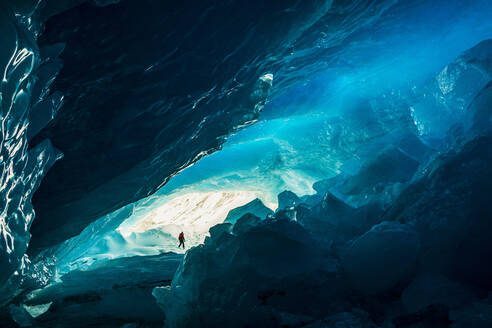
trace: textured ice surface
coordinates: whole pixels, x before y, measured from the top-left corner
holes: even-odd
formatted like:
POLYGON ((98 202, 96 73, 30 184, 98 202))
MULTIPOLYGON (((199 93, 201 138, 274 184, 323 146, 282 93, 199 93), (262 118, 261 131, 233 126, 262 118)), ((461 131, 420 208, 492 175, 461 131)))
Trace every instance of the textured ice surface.
POLYGON ((375 224, 379 222, 381 217, 382 208, 379 203, 372 203, 358 208, 354 208, 332 194, 328 192, 322 198, 315 206, 307 206, 303 204, 295 208, 295 219, 316 237, 317 241, 331 245, 343 244, 347 241, 360 235, 368 230, 375 224))
MULTIPOLYGON (((314 249, 315 242, 304 229, 295 223, 284 220, 276 221, 269 219, 245 230, 237 231, 233 235, 226 229, 220 228, 221 232, 211 233, 211 238, 202 246, 191 249, 186 255, 184 260, 177 272, 170 287, 154 289, 154 295, 166 314, 166 324, 172 326, 192 326, 198 324, 201 313, 210 313, 203 324, 210 325, 222 323, 226 325, 252 323, 260 327, 275 326, 288 317, 288 313, 292 311, 293 317, 306 316, 305 309, 301 304, 303 297, 301 291, 304 285, 310 286, 311 282, 303 282, 304 275, 318 270, 329 271, 334 268, 330 261, 314 249), (276 299, 287 314, 280 317, 266 304, 271 304, 275 308, 276 299), (214 300, 209 303, 207 299, 214 300)), ((312 308, 306 312, 312 311, 316 312, 317 308, 312 308)))
POLYGON ((261 207, 254 207, 250 212, 267 214, 274 212, 262 204, 260 200, 254 201, 259 193, 251 191, 219 191, 215 192, 196 192, 157 197, 151 197, 140 202, 132 204, 99 219, 90 225, 81 234, 43 252, 36 257, 41 261, 49 261, 53 258, 57 259, 56 275, 63 274, 77 268, 86 268, 101 260, 138 255, 154 255, 171 251, 181 253, 186 250, 178 248, 178 236, 180 232, 184 232, 186 249, 198 245, 203 242, 208 233, 209 228, 224 221, 231 210, 247 203, 254 204, 261 203, 261 207))
POLYGON ((164 320, 164 316, 155 303, 152 296, 152 287, 169 283, 183 256, 171 253, 157 256, 138 256, 98 263, 86 271, 74 271, 61 277, 61 280, 42 289, 34 291, 27 296, 24 307, 30 314, 34 307, 45 307, 49 304, 49 310, 39 315, 36 319, 36 324, 40 327, 51 327, 55 326, 68 327, 86 327, 90 325, 120 326, 126 323, 140 323, 150 325, 157 325, 164 320))
POLYGON ((451 328, 460 328, 471 327, 484 328, 492 326, 492 295, 489 294, 488 298, 467 305, 457 310, 452 311, 450 315, 453 322, 451 328))
MULTIPOLYGON (((142 2, 124 1, 106 7, 83 5, 48 19, 40 44, 67 43, 63 53, 64 67, 53 86, 65 94, 65 103, 54 122, 35 141, 47 136, 66 154, 65 161, 58 163, 35 197, 39 220, 34 221, 32 247, 48 246, 74 236, 99 217, 154 192, 176 173, 219 148, 236 127, 255 120, 289 120, 284 133, 289 131, 293 140, 278 138, 270 145, 280 150, 269 154, 270 160, 257 162, 258 172, 248 170, 258 183, 281 188, 272 194, 288 189, 302 195, 308 193, 313 182, 337 173, 349 159, 357 161, 361 144, 394 129, 416 128, 408 107, 417 102, 413 88, 419 89, 423 81, 436 74, 464 50, 490 36, 489 3, 485 0, 463 3, 451 3, 437 0, 432 3, 360 0, 355 6, 351 1, 292 0, 279 2, 252 1, 246 6, 240 1, 221 2, 217 1, 157 2, 146 0, 142 2), (354 124, 340 114, 351 108, 360 124, 354 124), (321 114, 339 120, 322 125, 313 116, 321 114), (270 168, 275 178, 262 180, 264 167, 270 168), (372 121, 370 106, 377 109, 372 121), (263 117, 256 112, 264 105, 263 117), (265 103, 267 93, 273 105, 265 103), (70 224, 64 219, 72 217, 70 224)), ((51 0, 47 2, 45 17, 80 2, 51 0)), ((263 124, 266 132, 273 130, 281 121, 263 124)), ((442 86, 452 85, 440 79, 442 86)))
POLYGON ((269 215, 274 214, 271 208, 266 207, 260 199, 254 199, 254 200, 240 207, 235 208, 230 211, 229 212, 224 222, 235 224, 239 218, 240 218, 244 215, 249 213, 254 215, 261 219, 265 219, 269 215))
POLYGON ((31 236, 29 230, 34 219, 34 212, 31 202, 33 195, 47 171, 62 154, 54 148, 49 140, 43 140, 33 147, 28 147, 28 136, 34 134, 52 119, 60 105, 59 101, 50 101, 47 95, 51 83, 56 76, 60 66, 55 59, 41 57, 35 38, 34 27, 23 24, 25 17, 19 13, 6 9, 2 3, 0 10, 0 113, 1 126, 0 147, 0 286, 2 293, 0 304, 9 297, 11 287, 15 287, 20 278, 15 278, 25 273, 29 261, 25 254, 31 236), (8 283, 4 284, 11 274, 15 274, 8 283))
POLYGON ((347 249, 343 251, 341 260, 343 268, 356 288, 364 292, 375 294, 385 292, 413 275, 415 268, 420 245, 419 236, 411 227, 392 222, 384 222, 373 227, 363 235, 355 240, 347 249))
POLYGON ((492 40, 485 40, 464 53, 453 62, 447 66, 418 93, 418 101, 411 108, 413 117, 420 133, 432 143, 442 138, 453 124, 459 124, 464 120, 471 109, 469 107, 476 97, 491 79, 492 75, 492 67, 489 60, 492 56, 492 40))
POLYGON ((278 208, 282 209, 294 206, 300 203, 300 199, 299 198, 296 194, 291 191, 286 190, 286 191, 281 192, 278 196, 278 208))
POLYGON ((465 145, 456 153, 452 152, 440 156, 427 167, 424 175, 404 191, 385 215, 384 219, 395 220, 412 225, 419 232, 422 251, 422 257, 419 264, 425 267, 431 267, 438 272, 449 272, 457 279, 486 288, 492 287, 490 276, 492 272, 492 266, 486 259, 491 256, 492 243, 489 237, 491 230, 490 221, 492 217, 491 207, 488 205, 492 199, 489 186, 492 182, 492 143, 490 135, 477 138, 465 145))
POLYGON ((432 304, 440 304, 448 306, 451 308, 456 308, 472 301, 474 301, 475 296, 472 288, 462 283, 451 280, 441 275, 429 273, 424 273, 426 274, 417 275, 413 282, 406 288, 402 294, 402 301, 409 312, 415 312, 423 309, 432 304))
MULTIPOLYGON (((80 236, 71 240, 71 247, 61 246, 56 252, 60 260, 58 268, 63 273, 77 267, 89 265, 101 259, 139 254, 148 255, 177 249, 176 235, 184 229, 188 240, 187 245, 192 246, 202 242, 206 235, 208 228, 224 219, 224 213, 237 206, 242 198, 245 204, 254 193, 267 203, 274 199, 273 194, 291 186, 294 191, 304 193, 318 191, 317 195, 301 197, 286 193, 279 195, 279 202, 284 206, 305 205, 292 212, 283 212, 279 214, 297 220, 320 242, 342 247, 347 240, 360 236, 381 220, 381 210, 389 206, 402 192, 419 166, 430 158, 432 151, 409 130, 399 131, 400 123, 393 117, 388 118, 384 106, 395 105, 379 99, 368 104, 364 101, 343 114, 344 120, 320 116, 302 116, 294 120, 277 120, 261 123, 232 137, 222 151, 207 157, 184 171, 153 195, 135 204, 127 215, 106 217, 98 220, 80 236), (338 164, 345 163, 339 170, 343 172, 335 178, 321 181, 315 184, 313 189, 307 186, 318 176, 330 175, 338 164), (217 207, 214 197, 224 194, 223 190, 247 190, 233 197, 217 198, 225 207, 217 207), (291 131, 306 131, 302 138, 296 137, 291 131), (265 188, 265 192, 253 191, 259 185, 265 188), (328 154, 323 160, 317 160, 324 151, 328 154), (348 150, 356 152, 357 156, 351 155, 348 150), (119 226, 121 231, 111 231, 119 226), (327 146, 318 141, 327 141, 327 146), (216 196, 205 197, 209 193, 216 196), (326 129, 334 133, 327 134, 326 129)), ((256 214, 262 219, 264 214, 256 214)))
POLYGON ((491 35, 490 2, 397 1, 252 1, 121 2, 102 8, 114 1, 96 1, 97 7, 76 1, 27 1, 9 3, 13 11, 2 11, 0 48, 2 137, 1 225, 0 282, 1 325, 74 326, 161 326, 165 316, 149 293, 156 286, 154 293, 171 326, 230 326, 347 327, 475 327, 490 325, 490 206, 490 100, 490 39, 466 50, 491 35), (35 199, 40 220, 33 220, 30 200, 46 170, 58 156, 47 137, 68 156, 57 164, 35 199), (189 250, 185 256, 160 254, 177 248, 176 234, 184 229, 189 250), (33 241, 34 263, 24 254, 32 221, 33 241), (36 39, 42 19, 47 25, 37 50, 36 39), (272 213, 257 201, 241 207, 256 198, 277 211, 272 213), (235 215, 231 223, 221 223, 230 212, 235 215))
POLYGON ((490 199, 490 192, 475 196, 474 203, 466 204, 474 194, 485 190, 481 184, 488 184, 490 137, 484 137, 471 141, 459 150, 434 159, 420 177, 411 181, 394 206, 382 216, 376 203, 355 209, 328 193, 316 207, 301 203, 290 209, 277 211, 272 218, 263 220, 248 214, 239 219, 234 226, 223 224, 213 227, 204 244, 189 251, 177 271, 170 286, 156 288, 153 293, 166 315, 166 325, 173 327, 192 327, 199 325, 235 324, 240 325, 248 323, 260 327, 280 326, 284 325, 322 327, 410 327, 414 325, 426 327, 486 327, 490 322, 490 303, 484 296, 490 288, 485 277, 490 277, 490 269, 486 262, 491 246, 486 236, 490 233, 486 226, 490 216, 486 204, 490 199), (381 218, 392 220, 378 223, 381 218))
MULTIPOLYGON (((105 214, 152 194, 173 176, 206 155, 216 151, 230 134, 255 122, 278 78, 284 76, 284 82, 291 74, 273 69, 284 67, 283 57, 290 52, 288 48, 326 13, 332 3, 322 0, 270 2, 254 1, 245 5, 240 1, 215 1, 159 2, 146 0, 142 2, 124 1, 104 7, 84 4, 46 21, 40 44, 67 43, 63 55, 66 66, 55 83, 56 88, 66 94, 64 106, 51 126, 40 134, 49 138, 65 153, 65 160, 55 167, 37 194, 35 200, 39 220, 33 226, 32 247, 50 246, 78 234, 89 224, 105 214), (64 219, 68 216, 72 218, 70 224, 64 219), (80 74, 82 70, 91 74, 80 74)), ((57 11, 56 0, 50 4, 50 12, 57 11)), ((297 56, 291 60, 303 61, 297 56)))
MULTIPOLYGON (((222 222, 229 217, 230 211, 246 204, 259 202, 264 206, 255 196, 254 192, 231 191, 231 192, 191 193, 171 199, 163 205, 153 210, 133 225, 124 231, 125 234, 144 232, 148 230, 159 227, 171 233, 175 233, 179 234, 179 229, 184 229, 187 233, 188 239, 191 245, 196 245, 193 235, 193 231, 188 229, 195 229, 197 233, 206 233, 211 226, 222 222), (171 226, 176 226, 172 230, 171 226)), ((268 212, 268 207, 264 209, 268 212)))

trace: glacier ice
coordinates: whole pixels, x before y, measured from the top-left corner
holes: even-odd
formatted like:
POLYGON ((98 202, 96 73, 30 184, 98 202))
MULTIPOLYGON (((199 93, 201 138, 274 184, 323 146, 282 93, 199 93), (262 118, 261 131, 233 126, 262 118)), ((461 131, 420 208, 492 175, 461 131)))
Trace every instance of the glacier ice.
MULTIPOLYGON (((156 288, 153 293, 166 314, 166 324, 173 326, 191 326, 198 323, 202 313, 209 313, 205 325, 212 325, 222 323, 226 325, 248 323, 266 327, 278 324, 280 317, 275 318, 269 306, 255 308, 262 303, 275 303, 277 298, 280 305, 287 313, 297 307, 299 299, 286 298, 290 303, 282 301, 285 295, 294 295, 303 284, 302 279, 306 274, 320 269, 331 270, 333 266, 329 257, 325 259, 322 253, 313 250, 314 241, 305 230, 296 223, 283 220, 275 221, 268 219, 246 230, 236 230, 237 236, 226 231, 211 234, 213 239, 201 246, 191 249, 176 272, 171 287, 156 288), (291 290, 283 291, 282 286, 286 281, 297 282, 300 286, 290 285, 291 290), (214 296, 218 290, 222 291, 218 299, 214 296), (204 300, 211 298, 215 300, 209 303, 204 300), (198 306, 192 309, 191 304, 198 306)), ((297 311, 296 315, 301 315, 304 309, 297 311)), ((242 217, 238 222, 242 222, 242 217)))
POLYGON ((420 245, 419 237, 416 231, 409 226, 393 222, 383 222, 373 227, 363 235, 356 239, 343 251, 341 260, 343 269, 347 274, 353 285, 358 289, 364 292, 374 294, 385 292, 411 276, 414 272, 420 245))
POLYGON ((488 233, 484 225, 491 216, 486 214, 487 197, 476 197, 477 204, 462 206, 471 199, 454 189, 462 190, 462 183, 469 184, 471 193, 483 190, 477 183, 485 183, 490 166, 484 165, 490 153, 490 142, 482 137, 470 142, 456 154, 450 153, 433 159, 426 169, 402 191, 394 207, 384 213, 377 204, 369 204, 359 208, 353 208, 331 194, 326 194, 318 205, 312 206, 301 203, 286 211, 293 214, 285 215, 285 210, 279 210, 272 216, 262 220, 251 214, 245 214, 232 226, 226 223, 213 227, 204 244, 189 250, 177 271, 170 286, 155 288, 153 294, 166 315, 166 325, 173 327, 192 327, 199 324, 214 325, 221 323, 231 325, 254 324, 262 327, 283 325, 323 327, 329 324, 336 326, 351 324, 362 327, 406 326, 412 323, 420 323, 434 327, 461 327, 466 322, 475 322, 484 326, 489 322, 487 317, 472 319, 482 311, 488 311, 486 301, 477 301, 479 288, 481 294, 488 289, 485 277, 490 275, 488 266, 483 264, 491 247, 485 237, 488 233), (483 215, 473 215, 474 222, 462 222, 463 210, 484 211, 483 215), (457 249, 452 247, 459 244, 458 240, 467 240, 457 249), (457 231, 445 229, 456 225, 457 231), (445 253, 449 246, 451 258, 445 253), (473 174, 460 171, 473 170, 473 174), (401 214, 402 209, 412 211, 401 214))
POLYGON ((257 121, 269 94, 273 94, 279 76, 273 65, 283 67, 282 58, 275 55, 280 48, 282 53, 329 10, 331 3, 322 0, 271 2, 252 1, 246 8, 238 1, 212 4, 196 1, 186 4, 182 2, 128 1, 95 1, 108 6, 95 6, 85 1, 70 1, 44 0, 40 11, 45 27, 39 39, 40 46, 65 43, 63 54, 64 68, 54 83, 55 89, 65 94, 64 105, 48 128, 43 130, 34 140, 47 137, 65 153, 65 159, 57 164, 47 177, 34 199, 38 218, 33 224, 31 249, 52 246, 78 234, 88 225, 104 215, 152 194, 185 168, 219 149, 229 135, 257 121), (279 16, 272 20, 269 12, 279 16), (102 36, 101 25, 106 27, 102 36), (73 218, 69 224, 65 217, 73 218), (146 28, 140 22, 146 20, 146 28))
POLYGON ((278 208, 282 209, 295 206, 297 204, 301 201, 297 195, 291 191, 285 190, 278 195, 278 208))
POLYGON ((7 301, 12 292, 9 288, 15 288, 24 272, 28 270, 29 261, 25 254, 31 237, 29 230, 34 218, 34 211, 31 201, 34 193, 38 188, 42 179, 55 161, 61 158, 61 153, 55 149, 49 140, 43 140, 29 147, 28 138, 50 121, 59 106, 57 103, 47 101, 47 93, 59 67, 55 58, 42 61, 35 39, 35 33, 23 24, 23 15, 4 9, 2 4, 0 15, 1 46, 0 61, 1 80, 0 84, 0 101, 2 132, 0 143, 1 170, 0 209, 0 283, 2 291, 0 303, 7 301), (43 108, 36 105, 44 102, 43 108), (6 282, 10 275, 10 281, 6 282))
POLYGON ((273 214, 272 209, 266 207, 260 199, 257 198, 252 201, 240 207, 237 207, 233 209, 228 213, 226 218, 225 218, 224 222, 235 224, 242 216, 249 213, 254 215, 261 219, 265 218, 269 215, 273 214))
POLYGON ((492 111, 490 108, 490 103, 492 99, 492 82, 489 81, 487 85, 478 93, 468 109, 463 121, 464 139, 469 140, 479 135, 487 134, 492 129, 492 111))
POLYGON ((430 273, 423 273, 425 274, 417 275, 410 285, 402 292, 402 301, 409 312, 416 312, 423 309, 432 304, 441 304, 453 308, 457 308, 463 305, 471 302, 475 300, 474 290, 465 284, 451 280, 442 275, 430 273))
MULTIPOLYGON (((408 131, 376 129, 371 136, 353 134, 347 129, 342 140, 352 140, 359 157, 348 166, 341 167, 338 175, 315 183, 312 189, 297 188, 312 195, 298 195, 290 190, 278 194, 279 209, 274 213, 257 200, 229 212, 229 207, 214 224, 205 201, 200 207, 210 220, 203 228, 213 225, 203 243, 188 250, 173 276, 171 284, 153 288, 153 294, 165 316, 165 325, 179 327, 252 324, 268 327, 286 325, 299 326, 354 325, 362 327, 405 327, 414 322, 445 327, 467 321, 467 311, 474 313, 470 303, 485 308, 481 289, 487 290, 488 265, 480 265, 480 270, 474 269, 488 256, 486 195, 476 196, 488 182, 490 139, 487 129, 470 126, 477 134, 455 149, 439 154, 408 131), (357 146, 352 137, 364 139, 363 146, 357 146), (463 219, 470 216, 481 218, 470 222, 463 219), (234 218, 223 224, 228 212, 234 218)), ((165 213, 182 212, 176 204, 185 203, 191 205, 184 218, 178 220, 191 225, 199 216, 190 215, 207 193, 214 193, 225 186, 250 189, 254 180, 242 179, 250 167, 258 162, 250 156, 254 151, 246 152, 235 175, 232 167, 218 167, 216 163, 227 163, 244 150, 250 136, 238 133, 222 151, 206 158, 183 172, 155 194, 131 206, 117 219, 98 220, 84 233, 73 239, 72 257, 59 265, 61 278, 75 268, 88 272, 101 266, 112 266, 110 258, 172 249, 176 231, 165 225, 166 214, 147 216, 164 205, 165 213), (128 235, 113 231, 116 227, 129 231, 134 227, 139 228, 128 235), (201 194, 200 201, 193 202, 190 195, 201 194)), ((105 305, 101 309, 112 318, 122 316, 105 305)), ((40 316, 62 321, 61 311, 40 316)), ((296 141, 281 144, 282 149, 296 149, 296 141)), ((260 195, 254 192, 245 194, 244 204, 260 195)), ((78 299, 88 303, 102 301, 85 296, 78 299)), ((268 193, 261 195, 266 204, 273 199, 268 193)), ((276 137, 288 138, 287 134, 270 131, 276 137)), ((53 296, 36 300, 45 305, 53 296)), ((334 150, 334 154, 344 160, 348 158, 334 150)), ((481 98, 477 97, 477 108, 482 109, 481 98)), ((285 185, 275 185, 278 193, 285 185)), ((336 120, 322 125, 340 124, 336 120)), ((261 173, 276 173, 275 168, 261 173)), ((366 122, 378 122, 373 117, 366 122)), ((126 318, 128 324, 136 318, 126 318)), ((96 315, 92 320, 103 320, 96 315)))
POLYGON ((383 184, 408 181, 416 171, 419 163, 415 160, 405 154, 397 148, 385 149, 376 155, 375 158, 370 158, 363 165, 357 174, 349 179, 346 183, 343 189, 343 193, 350 194, 370 193, 382 188, 383 184))
POLYGON ((417 101, 412 107, 412 115, 422 135, 436 146, 436 142, 454 125, 459 124, 469 116, 470 106, 476 97, 487 84, 490 80, 492 72, 489 60, 492 53, 492 40, 485 40, 464 53, 454 61, 448 65, 432 80, 423 89, 418 92, 417 101))
POLYGON ((490 326, 491 254, 490 230, 491 96, 491 40, 490 4, 485 0, 464 3, 372 1, 347 2, 307 1, 228 3, 128 1, 91 1, 97 6, 77 1, 5 1, 12 11, 0 11, 1 117, 2 121, 0 211, 0 325, 54 327, 99 325, 111 327, 167 326, 352 327, 390 328, 490 326), (53 167, 33 201, 38 216, 35 220, 31 200, 47 171, 61 155, 60 148, 67 156, 53 167), (178 249, 176 235, 184 230, 187 250, 178 249))
POLYGON ((492 249, 490 239, 490 221, 492 217, 491 208, 487 206, 491 196, 487 190, 491 182, 491 173, 492 147, 490 135, 479 137, 467 143, 456 153, 452 151, 437 158, 425 169, 425 174, 407 188, 398 198, 383 218, 412 225, 419 232, 423 256, 420 261, 420 265, 431 267, 438 272, 448 272, 457 279, 480 286, 491 286, 489 277, 492 272, 492 268, 485 259, 489 257, 492 249))
POLYGON ((482 328, 489 327, 492 323, 492 295, 489 294, 488 297, 481 301, 474 302, 470 304, 464 306, 451 312, 450 316, 453 321, 453 328, 457 328, 472 327, 482 328))
POLYGON ((369 230, 372 226, 379 222, 382 210, 381 204, 377 203, 372 203, 356 208, 349 205, 329 192, 325 192, 323 197, 313 207, 302 203, 295 208, 295 219, 302 225, 320 242, 337 247, 369 230))
POLYGON ((87 325, 120 326, 126 323, 144 324, 158 326, 164 321, 164 315, 158 308, 153 299, 151 292, 152 288, 169 282, 181 260, 183 256, 171 253, 154 256, 142 256, 130 257, 98 263, 87 270, 75 270, 63 276, 60 280, 49 285, 42 289, 35 290, 27 295, 24 306, 25 310, 30 314, 34 307, 49 306, 49 310, 38 315, 35 322, 39 327, 51 327, 56 326, 69 327, 86 327, 87 325))
POLYGON ((245 204, 246 211, 265 216, 273 211, 265 206, 260 200, 256 198, 259 194, 253 191, 241 191, 178 192, 174 194, 158 197, 153 196, 136 203, 128 205, 114 212, 100 218, 85 229, 78 235, 54 247, 46 249, 36 256, 42 262, 49 262, 55 258, 57 263, 55 267, 50 267, 56 271, 49 274, 60 276, 74 269, 85 269, 98 262, 121 257, 140 255, 156 255, 171 251, 183 254, 183 249, 178 248, 178 234, 184 231, 187 248, 202 244, 208 234, 209 228, 245 211, 240 205, 245 204), (234 208, 240 212, 234 214, 234 208))

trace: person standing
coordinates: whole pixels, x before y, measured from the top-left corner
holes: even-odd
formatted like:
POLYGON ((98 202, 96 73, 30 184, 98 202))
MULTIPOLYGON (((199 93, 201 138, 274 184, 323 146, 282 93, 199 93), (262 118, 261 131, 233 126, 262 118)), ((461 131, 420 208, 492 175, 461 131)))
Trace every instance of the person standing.
POLYGON ((182 244, 184 250, 185 246, 184 241, 185 241, 184 234, 182 231, 179 235, 179 242, 178 249, 182 244))

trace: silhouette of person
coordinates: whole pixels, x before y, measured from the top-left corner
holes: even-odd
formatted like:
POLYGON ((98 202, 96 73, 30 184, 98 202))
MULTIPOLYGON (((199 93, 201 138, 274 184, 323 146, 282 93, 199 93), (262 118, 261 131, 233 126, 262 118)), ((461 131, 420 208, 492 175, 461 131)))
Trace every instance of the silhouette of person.
POLYGON ((182 231, 179 235, 179 242, 178 249, 182 244, 184 250, 185 246, 184 241, 185 241, 184 234, 182 231))

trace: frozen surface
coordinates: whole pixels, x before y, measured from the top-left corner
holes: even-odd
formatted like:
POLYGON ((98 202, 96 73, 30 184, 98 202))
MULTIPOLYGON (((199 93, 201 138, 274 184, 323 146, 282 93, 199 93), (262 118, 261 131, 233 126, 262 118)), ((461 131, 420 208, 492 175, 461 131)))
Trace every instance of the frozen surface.
POLYGON ((457 308, 463 305, 471 302, 475 300, 474 290, 468 286, 462 283, 450 280, 449 278, 437 274, 425 273, 426 274, 417 275, 413 282, 406 288, 402 294, 402 301, 409 312, 415 312, 423 309, 432 304, 442 304, 450 307, 451 308, 457 308))
MULTIPOLYGON (((283 59, 289 52, 288 48, 324 15, 330 7, 330 2, 319 0, 271 2, 255 1, 246 4, 237 0, 229 2, 175 1, 97 1, 109 6, 94 5, 86 1, 73 1, 71 6, 48 0, 44 9, 40 13, 47 21, 39 44, 67 43, 63 52, 64 68, 54 86, 66 95, 65 105, 51 124, 35 141, 47 136, 65 153, 65 160, 56 166, 35 197, 38 219, 31 229, 35 232, 31 245, 33 249, 54 245, 78 234, 88 225, 104 215, 152 194, 178 173, 201 158, 218 150, 230 134, 256 121, 279 76, 287 83, 292 74, 279 72, 273 66, 284 67, 283 59), (67 223, 66 217, 72 217, 71 223, 67 223)), ((295 60, 311 56, 309 52, 295 60)))
POLYGON ((254 215, 261 219, 265 219, 268 216, 274 214, 271 208, 266 207, 260 199, 254 199, 254 200, 240 207, 235 208, 230 211, 229 212, 224 222, 231 223, 233 224, 244 215, 249 213, 254 215))
POLYGON ((49 310, 36 316, 36 324, 41 327, 51 327, 55 326, 68 327, 85 327, 92 325, 120 326, 126 323, 137 323, 157 326, 164 320, 164 315, 158 308, 152 298, 152 288, 159 285, 169 283, 183 256, 170 253, 157 256, 144 256, 124 258, 100 263, 85 271, 74 271, 61 277, 61 281, 50 285, 40 290, 36 290, 27 295, 24 307, 30 314, 34 306, 49 306, 49 310))
MULTIPOLYGON (((198 245, 203 242, 208 233, 209 228, 224 221, 232 209, 250 202, 254 204, 258 193, 250 191, 223 191, 219 192, 197 192, 145 199, 140 203, 129 205, 115 212, 101 218, 88 227, 79 235, 57 246, 43 252, 37 257, 45 261, 55 257, 57 262, 56 269, 58 276, 76 268, 85 268, 101 260, 138 255, 154 255, 171 251, 181 253, 186 250, 178 248, 178 236, 180 232, 184 232, 186 249, 198 245)), ((262 205, 261 212, 272 213, 272 210, 262 205)))
POLYGON ((0 102, 2 130, 0 204, 0 325, 8 327, 28 326, 181 327, 203 326, 417 328, 490 327, 492 258, 490 194, 492 153, 491 1, 294 1, 197 1, 171 2, 139 1, 25 0, 0 3, 0 102), (187 249, 178 249, 177 234, 184 231, 187 249))
POLYGON ((385 218, 402 222, 412 225, 418 232, 420 236, 422 255, 419 265, 431 267, 437 271, 449 272, 456 278, 478 286, 488 288, 492 287, 489 277, 492 272, 492 267, 486 259, 490 256, 492 249, 489 235, 491 231, 490 219, 492 218, 491 208, 487 205, 492 198, 488 186, 492 183, 491 178, 492 143, 490 134, 485 137, 479 137, 469 142, 457 153, 452 152, 441 156, 431 163, 427 168, 424 175, 404 191, 389 211, 385 214, 385 218))
POLYGON ((341 260, 344 270, 356 288, 366 293, 375 294, 385 292, 413 275, 415 268, 420 245, 418 234, 411 227, 392 222, 384 222, 376 225, 363 235, 353 241, 347 249, 343 251, 341 260))
MULTIPOLYGON (((215 234, 202 245, 189 251, 173 279, 172 287, 154 289, 154 295, 166 313, 166 324, 173 326, 192 326, 197 324, 201 313, 211 313, 204 324, 211 325, 222 323, 226 325, 236 324, 241 325, 247 322, 264 327, 278 325, 283 319, 275 315, 270 306, 279 306, 287 312, 294 311, 294 316, 305 316, 307 312, 315 312, 321 310, 317 308, 308 309, 302 306, 302 294, 293 295, 306 287, 313 288, 312 283, 303 279, 308 274, 321 270, 335 270, 336 260, 313 249, 314 241, 304 229, 293 222, 283 220, 275 221, 269 219, 249 228, 238 231, 233 235, 225 231, 215 234), (223 291, 220 296, 215 293, 219 290, 223 291), (207 299, 216 299, 209 303, 207 299), (188 307, 193 304, 198 307, 188 307)), ((325 277, 321 279, 334 279, 334 277, 325 277)), ((239 219, 238 224, 244 219, 239 219)))
POLYGON ((29 258, 25 255, 31 236, 29 231, 34 219, 34 211, 31 202, 34 193, 38 188, 42 179, 56 160, 62 157, 61 153, 53 147, 49 140, 44 140, 33 146, 28 146, 28 137, 36 133, 52 119, 60 105, 60 94, 51 98, 47 97, 51 83, 60 69, 60 64, 56 62, 56 58, 43 58, 40 54, 36 41, 35 29, 25 23, 23 13, 8 10, 3 3, 0 7, 0 118, 1 122, 0 153, 0 288, 2 294, 0 304, 8 300, 13 288, 18 284, 30 263, 29 258), (10 281, 5 282, 13 274, 10 281))
POLYGON ((252 201, 254 205, 259 201, 264 208, 263 211, 268 212, 268 210, 255 196, 254 192, 231 191, 231 192, 192 193, 174 198, 163 205, 152 211, 136 223, 124 231, 125 234, 144 232, 158 227, 171 233, 179 234, 179 229, 184 229, 187 233, 188 239, 192 245, 196 245, 194 234, 205 234, 211 226, 222 222, 229 217, 230 211, 241 206, 248 206, 252 201), (195 232, 188 229, 195 229, 195 232))
POLYGON ((480 43, 471 49, 465 52, 454 61, 447 66, 418 93, 418 101, 411 107, 412 115, 418 128, 420 134, 431 142, 441 139, 448 131, 450 127, 464 120, 473 109, 469 109, 470 104, 492 78, 492 67, 489 60, 492 56, 492 44, 491 40, 487 40, 480 43))
POLYGON ((490 289, 490 267, 485 263, 491 249, 488 226, 490 193, 481 186, 489 183, 490 140, 488 136, 470 141, 461 149, 437 157, 402 191, 395 204, 382 215, 377 203, 354 209, 328 192, 317 205, 311 206, 304 203, 279 211, 264 220, 247 213, 232 226, 226 223, 213 227, 203 245, 189 250, 177 271, 170 286, 155 288, 153 294, 166 315, 166 327, 193 327, 199 325, 235 324, 240 326, 247 323, 260 327, 289 325, 295 327, 345 327, 349 325, 358 327, 444 327, 487 326, 490 322, 490 302, 485 298, 490 289))
MULTIPOLYGON (((279 191, 290 190, 301 196, 314 193, 311 187, 314 182, 342 172, 354 173, 368 154, 380 149, 374 140, 386 140, 386 133, 397 132, 418 134, 419 122, 409 111, 433 113, 428 124, 430 140, 449 126, 444 113, 455 108, 419 106, 425 94, 433 98, 434 91, 445 90, 448 103, 453 104, 471 91, 478 92, 473 83, 454 83, 454 74, 438 74, 467 49, 490 36, 490 3, 485 0, 461 3, 436 0, 431 2, 351 1, 292 0, 272 3, 254 0, 246 6, 240 1, 205 3, 201 1, 173 2, 123 1, 107 6, 79 5, 82 1, 52 1, 42 1, 40 7, 46 28, 39 41, 42 46, 65 43, 62 56, 65 65, 52 87, 65 95, 63 105, 51 125, 32 140, 35 144, 47 136, 66 156, 56 165, 35 197, 38 218, 33 224, 32 253, 41 247, 54 245, 78 234, 92 222, 109 213, 152 194, 187 167, 222 147, 221 154, 199 169, 207 183, 218 185, 239 177, 249 186, 263 185, 273 204, 279 191), (429 91, 424 86, 431 80, 441 85, 429 91), (257 121, 258 128, 240 129, 257 121)), ((467 60, 486 58, 486 51, 477 51, 465 56, 467 60)), ((472 63, 459 68, 475 82, 472 63)))

